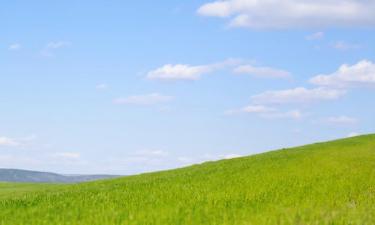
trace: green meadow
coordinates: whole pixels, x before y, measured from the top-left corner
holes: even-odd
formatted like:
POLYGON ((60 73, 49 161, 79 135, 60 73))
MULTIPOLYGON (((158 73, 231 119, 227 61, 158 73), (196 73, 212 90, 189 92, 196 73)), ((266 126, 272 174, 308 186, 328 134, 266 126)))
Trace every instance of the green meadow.
POLYGON ((214 162, 209 162, 180 169, 145 174, 114 179, 77 184, 26 184, 0 183, 0 225, 51 225, 55 224, 84 225, 109 225, 116 224, 133 225, 226 224, 235 225, 288 224, 375 224, 375 134, 358 137, 288 149, 279 150, 252 156, 214 162))

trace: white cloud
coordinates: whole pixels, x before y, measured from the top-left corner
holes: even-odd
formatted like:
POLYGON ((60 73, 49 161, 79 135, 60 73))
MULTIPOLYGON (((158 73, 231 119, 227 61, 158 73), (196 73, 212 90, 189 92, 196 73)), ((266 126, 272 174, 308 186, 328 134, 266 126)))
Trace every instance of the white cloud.
POLYGON ((231 115, 231 114, 242 113, 249 113, 260 114, 274 112, 275 110, 274 108, 266 107, 268 106, 258 105, 251 105, 244 107, 240 109, 235 109, 226 111, 225 115, 226 114, 231 115))
POLYGON ((251 106, 247 106, 243 108, 243 111, 247 113, 266 113, 275 111, 275 109, 268 107, 260 105, 249 105, 251 106))
POLYGON ((229 19, 231 26, 239 27, 260 28, 276 28, 280 29, 287 28, 326 27, 342 27, 375 26, 375 2, 371 0, 370 1, 364 0, 282 0, 218 0, 203 5, 197 10, 198 14, 205 16, 219 17, 229 19))
POLYGON ((238 154, 227 154, 225 155, 220 155, 220 158, 227 159, 232 159, 236 158, 243 157, 242 155, 238 154))
POLYGON ((209 66, 193 66, 182 64, 170 65, 172 64, 168 64, 163 66, 162 67, 149 72, 147 75, 147 79, 158 80, 199 80, 202 74, 212 72, 213 69, 209 66))
POLYGON ((330 117, 326 119, 327 122, 332 124, 343 125, 352 125, 358 123, 358 119, 352 117, 344 116, 338 116, 336 117, 330 117))
POLYGON ((358 44, 346 43, 348 42, 342 41, 338 41, 336 42, 331 46, 334 48, 338 50, 344 51, 360 49, 362 46, 358 44))
POLYGON ((8 47, 8 50, 13 50, 13 51, 21 49, 22 46, 20 45, 22 44, 16 43, 12 44, 8 47))
POLYGON ((236 67, 234 70, 235 73, 243 74, 247 74, 262 78, 290 78, 291 76, 290 72, 284 70, 267 67, 257 67, 250 65, 243 65, 236 67))
POLYGON ((338 70, 331 74, 324 74, 318 75, 309 80, 310 82, 316 85, 331 87, 347 88, 350 87, 371 87, 375 86, 375 64, 367 60, 363 60, 352 66, 345 64, 340 66, 338 70))
POLYGON ((161 67, 151 71, 147 73, 146 78, 152 80, 162 80, 166 81, 185 80, 197 80, 201 79, 201 76, 215 71, 221 69, 238 64, 242 60, 229 59, 222 62, 211 64, 194 66, 186 64, 167 64, 161 67))
POLYGON ((345 94, 346 92, 342 90, 329 89, 325 88, 321 88, 307 89, 303 87, 297 87, 299 88, 292 89, 273 91, 268 91, 251 97, 253 102, 257 104, 274 104, 297 103, 303 103, 316 102, 330 100, 334 100, 339 98, 345 94))
POLYGON ((312 41, 315 40, 320 40, 324 38, 324 32, 318 32, 311 34, 307 36, 306 35, 306 40, 312 41))
POLYGON ((118 98, 114 100, 114 103, 117 104, 124 104, 143 105, 153 105, 165 103, 172 101, 175 98, 172 96, 168 96, 157 93, 151 93, 153 94, 141 95, 135 95, 123 98, 118 98))
POLYGON ((2 136, 1 138, 0 136, 0 146, 12 147, 16 147, 21 145, 21 144, 18 140, 11 138, 2 136))
POLYGON ((349 137, 354 137, 362 135, 361 134, 356 132, 352 132, 350 133, 345 137, 351 138, 349 137))

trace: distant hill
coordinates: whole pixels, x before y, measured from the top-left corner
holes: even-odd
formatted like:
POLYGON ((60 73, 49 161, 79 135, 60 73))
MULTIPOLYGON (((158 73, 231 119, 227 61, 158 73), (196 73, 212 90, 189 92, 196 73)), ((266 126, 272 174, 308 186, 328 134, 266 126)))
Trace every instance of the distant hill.
POLYGON ((102 179, 118 177, 114 175, 64 175, 55 173, 45 172, 34 171, 14 169, 0 169, 0 181, 7 182, 17 182, 40 183, 73 183, 89 181, 97 180, 102 179))
POLYGON ((252 156, 205 163, 175 170, 158 172, 107 180, 74 184, 56 184, 0 183, 0 225, 115 225, 267 225, 287 225, 291 224, 306 225, 370 225, 375 224, 375 134, 269 152, 252 156))

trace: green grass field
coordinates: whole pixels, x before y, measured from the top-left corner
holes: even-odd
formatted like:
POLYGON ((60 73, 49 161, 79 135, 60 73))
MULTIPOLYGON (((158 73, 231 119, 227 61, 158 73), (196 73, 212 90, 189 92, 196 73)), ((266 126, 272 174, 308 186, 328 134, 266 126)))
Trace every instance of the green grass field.
POLYGON ((146 174, 110 180, 70 185, 24 184, 0 184, 0 225, 27 225, 62 224, 77 225, 81 224, 94 225, 126 224, 130 225, 147 224, 151 225, 206 224, 260 225, 267 224, 375 224, 375 135, 368 135, 359 137, 271 152, 248 157, 206 163, 176 170, 146 174))

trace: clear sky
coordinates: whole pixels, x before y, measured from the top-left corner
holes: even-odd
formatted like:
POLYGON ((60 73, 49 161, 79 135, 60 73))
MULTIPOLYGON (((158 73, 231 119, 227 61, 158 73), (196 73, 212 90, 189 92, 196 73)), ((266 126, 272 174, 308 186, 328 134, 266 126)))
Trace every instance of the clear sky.
POLYGON ((0 167, 40 170, 64 173, 100 173, 131 174, 183 166, 204 161, 248 155, 280 148, 375 132, 375 0, 294 0, 276 1, 238 0, 144 1, 103 1, 89 0, 75 1, 13 0, 0 3, 0 167))

